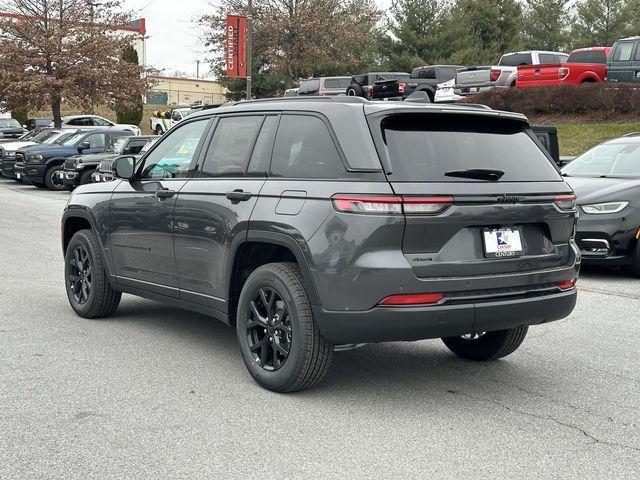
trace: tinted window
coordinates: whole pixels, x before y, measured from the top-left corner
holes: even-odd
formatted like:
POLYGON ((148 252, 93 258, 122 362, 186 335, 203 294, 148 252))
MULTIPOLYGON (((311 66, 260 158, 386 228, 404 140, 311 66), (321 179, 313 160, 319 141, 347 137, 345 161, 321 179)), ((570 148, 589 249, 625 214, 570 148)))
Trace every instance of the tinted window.
POLYGON ((184 124, 164 137, 154 150, 149 153, 145 160, 141 175, 141 179, 155 179, 172 178, 184 176, 189 170, 189 166, 195 152, 208 123, 208 119, 204 119, 184 124))
POLYGON ((310 80, 306 80, 301 83, 298 92, 299 95, 317 93, 320 87, 320 83, 319 79, 312 79, 310 80))
POLYGON ((575 52, 571 53, 566 63, 589 63, 596 64, 594 63, 605 64, 606 60, 605 50, 600 50, 596 51, 590 50, 592 51, 583 51, 575 52))
POLYGON ((271 167, 272 176, 295 178, 335 178, 340 176, 344 170, 339 154, 327 128, 323 121, 316 117, 295 115, 284 115, 281 120, 278 128, 271 167))
POLYGON ((516 53, 514 54, 509 54, 502 56, 500 60, 499 65, 504 66, 511 66, 528 65, 532 64, 532 59, 530 53, 516 53))
POLYGON ((563 54, 557 54, 556 57, 556 62, 559 63, 566 63, 568 59, 569 55, 563 54))
POLYGON ((351 79, 347 77, 343 78, 328 78, 324 80, 324 88, 340 88, 345 89, 351 84, 351 79))
POLYGON ((76 119, 72 119, 65 123, 68 125, 77 126, 86 126, 86 119, 84 118, 74 118, 76 119))
POLYGON ((256 174, 265 175, 269 167, 275 134, 278 124, 279 117, 273 116, 267 116, 263 124, 259 135, 254 146, 250 162, 249 161, 248 173, 256 175, 256 174))
POLYGON ((264 116, 239 116, 221 118, 218 123, 206 155, 201 175, 206 176, 244 175, 248 160, 264 116))
POLYGON ((603 176, 624 177, 640 177, 640 145, 636 142, 622 142, 618 143, 608 143, 597 146, 578 157, 562 169, 563 173, 569 176, 580 176, 599 177, 603 176))
POLYGON ((633 43, 629 42, 624 42, 617 45, 613 54, 612 60, 613 62, 624 61, 628 61, 631 59, 631 55, 634 45, 633 43))
POLYGON ((464 182, 484 181, 445 175, 446 172, 473 169, 491 169, 505 172, 499 181, 553 181, 560 180, 558 172, 539 147, 523 128, 522 124, 507 120, 458 115, 419 115, 398 115, 386 118, 382 125, 393 173, 389 176, 392 181, 419 181, 464 182))
POLYGON ((556 63, 556 56, 552 54, 545 54, 541 53, 540 55, 539 53, 539 58, 540 64, 552 64, 556 63))

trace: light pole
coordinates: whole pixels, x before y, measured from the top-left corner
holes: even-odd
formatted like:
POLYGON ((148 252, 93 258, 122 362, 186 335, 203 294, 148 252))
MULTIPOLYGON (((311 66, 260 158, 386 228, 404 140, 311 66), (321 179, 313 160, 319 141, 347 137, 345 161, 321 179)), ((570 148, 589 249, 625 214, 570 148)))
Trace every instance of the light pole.
POLYGON ((248 0, 247 9, 247 37, 246 62, 247 70, 246 99, 251 101, 252 79, 252 51, 253 31, 252 4, 252 0, 248 0))

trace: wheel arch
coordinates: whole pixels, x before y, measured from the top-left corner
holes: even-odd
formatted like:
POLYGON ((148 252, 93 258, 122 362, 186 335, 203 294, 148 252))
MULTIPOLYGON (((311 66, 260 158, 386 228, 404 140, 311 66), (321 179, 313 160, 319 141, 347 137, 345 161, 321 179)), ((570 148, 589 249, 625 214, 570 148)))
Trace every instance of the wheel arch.
POLYGON ((65 157, 52 157, 44 162, 44 164, 47 169, 51 167, 52 166, 63 165, 66 159, 65 157))
POLYGON ((64 256, 70 241, 74 234, 79 231, 85 229, 91 230, 95 233, 101 253, 105 260, 104 264, 110 279, 112 279, 111 271, 111 259, 107 255, 105 250, 101 233, 97 227, 95 220, 87 210, 77 207, 69 207, 63 215, 61 226, 61 231, 62 251, 64 256))
POLYGON ((295 262, 299 267, 303 277, 309 300, 312 305, 321 305, 315 284, 303 249, 297 241, 288 235, 274 232, 260 231, 249 231, 246 238, 236 245, 227 267, 229 281, 228 286, 228 310, 230 323, 235 325, 235 316, 238 298, 243 285, 250 273, 261 265, 276 262, 295 262))

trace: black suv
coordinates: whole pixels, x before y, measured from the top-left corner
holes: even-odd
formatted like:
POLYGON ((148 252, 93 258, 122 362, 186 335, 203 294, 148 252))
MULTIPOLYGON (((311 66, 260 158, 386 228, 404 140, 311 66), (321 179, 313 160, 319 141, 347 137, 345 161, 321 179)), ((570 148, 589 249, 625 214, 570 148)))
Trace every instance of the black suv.
POLYGON ((168 132, 135 164, 135 158, 121 157, 116 160, 117 181, 85 185, 75 190, 63 215, 62 232, 67 297, 73 309, 84 318, 106 317, 116 311, 122 291, 205 313, 236 327, 244 363, 258 384, 275 391, 293 391, 312 386, 326 374, 336 345, 439 338, 457 355, 474 360, 492 360, 512 353, 522 342, 529 326, 564 318, 574 309, 580 256, 574 241, 576 222, 575 196, 534 136, 524 116, 465 105, 439 106, 367 101, 348 97, 305 97, 240 103, 191 115, 168 132))

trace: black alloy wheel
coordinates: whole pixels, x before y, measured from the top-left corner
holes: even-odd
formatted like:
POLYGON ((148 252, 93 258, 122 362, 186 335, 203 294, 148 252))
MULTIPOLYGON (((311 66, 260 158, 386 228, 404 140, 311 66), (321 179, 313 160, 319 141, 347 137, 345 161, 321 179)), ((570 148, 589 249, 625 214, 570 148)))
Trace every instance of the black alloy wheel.
POLYGON ((69 260, 68 280, 71 292, 76 302, 81 305, 87 302, 91 293, 92 281, 91 260, 88 252, 84 245, 80 244, 74 247, 73 254, 69 260))
POLYGON ((291 318, 289 310, 282 296, 273 288, 265 287, 259 289, 257 294, 250 302, 250 307, 245 327, 249 349, 257 364, 267 371, 276 371, 284 365, 290 353, 292 342, 291 318))

